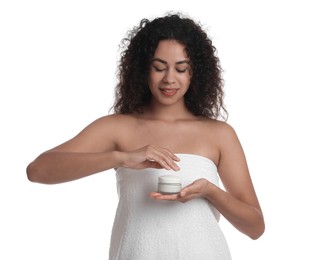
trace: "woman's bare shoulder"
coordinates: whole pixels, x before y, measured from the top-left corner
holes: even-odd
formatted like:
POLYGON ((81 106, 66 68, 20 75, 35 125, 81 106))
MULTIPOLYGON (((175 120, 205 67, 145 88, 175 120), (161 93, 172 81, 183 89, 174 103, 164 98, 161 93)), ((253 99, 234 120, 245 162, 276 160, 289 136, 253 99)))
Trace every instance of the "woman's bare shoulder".
POLYGON ((103 116, 95 120, 88 125, 73 138, 61 145, 55 148, 56 150, 59 149, 83 151, 100 151, 113 150, 116 146, 118 139, 126 134, 127 129, 134 127, 134 122, 136 121, 134 116, 114 114, 110 115, 103 116))
POLYGON ((223 146, 232 141, 236 141, 238 140, 237 135, 233 127, 228 123, 227 122, 214 119, 207 119, 205 122, 204 132, 210 141, 211 140, 215 142, 215 144, 216 144, 220 146, 223 145, 223 146))
POLYGON ((233 133, 234 132, 235 132, 233 127, 228 123, 227 122, 215 119, 207 119, 203 122, 206 124, 206 128, 210 130, 211 132, 215 132, 215 134, 219 134, 218 133, 222 134, 226 134, 228 135, 233 133))
POLYGON ((137 122, 137 119, 135 115, 121 114, 111 114, 109 115, 103 116, 95 120, 92 124, 95 125, 111 125, 109 126, 118 125, 128 125, 137 122))

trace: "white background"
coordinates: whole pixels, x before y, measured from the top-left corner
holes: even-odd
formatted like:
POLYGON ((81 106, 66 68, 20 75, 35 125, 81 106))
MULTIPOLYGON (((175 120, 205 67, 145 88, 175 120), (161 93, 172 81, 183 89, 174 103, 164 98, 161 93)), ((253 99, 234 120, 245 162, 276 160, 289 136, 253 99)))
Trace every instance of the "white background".
POLYGON ((318 182, 320 173, 320 79, 321 41, 320 32, 321 16, 317 1, 186 1, 174 0, 150 1, 78 1, 66 0, 46 1, 36 0, 22 1, 9 0, 0 2, 0 106, 1 120, 0 222, 0 259, 8 260, 27 259, 40 260, 73 259, 108 259, 109 238, 117 202, 114 171, 108 171, 73 182, 56 185, 44 185, 27 182, 25 168, 38 154, 71 138, 96 118, 107 114, 113 101, 116 66, 119 55, 118 46, 126 31, 137 25, 142 18, 152 18, 171 10, 180 11, 203 23, 218 50, 224 72, 226 92, 226 103, 230 116, 228 121, 236 130, 246 153, 253 181, 265 215, 266 231, 259 240, 253 241, 241 234, 222 218, 221 226, 227 237, 234 259, 321 259, 320 246, 320 191, 318 182))

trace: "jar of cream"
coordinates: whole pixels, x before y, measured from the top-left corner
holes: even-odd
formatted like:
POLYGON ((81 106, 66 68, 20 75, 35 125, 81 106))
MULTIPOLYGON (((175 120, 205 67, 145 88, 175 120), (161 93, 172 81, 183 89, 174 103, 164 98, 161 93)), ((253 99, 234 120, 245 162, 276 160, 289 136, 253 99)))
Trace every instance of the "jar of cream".
POLYGON ((181 188, 181 180, 178 176, 172 175, 165 175, 158 177, 158 192, 164 194, 176 194, 180 192, 181 188))

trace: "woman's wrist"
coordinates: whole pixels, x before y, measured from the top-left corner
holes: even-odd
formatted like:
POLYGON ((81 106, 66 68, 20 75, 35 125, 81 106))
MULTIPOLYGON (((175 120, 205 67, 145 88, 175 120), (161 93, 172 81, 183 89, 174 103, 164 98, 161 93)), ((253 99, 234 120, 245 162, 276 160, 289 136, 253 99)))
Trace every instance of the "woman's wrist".
POLYGON ((206 181, 205 185, 204 183, 204 188, 203 197, 208 200, 211 201, 212 201, 214 195, 218 188, 216 185, 207 180, 206 181))

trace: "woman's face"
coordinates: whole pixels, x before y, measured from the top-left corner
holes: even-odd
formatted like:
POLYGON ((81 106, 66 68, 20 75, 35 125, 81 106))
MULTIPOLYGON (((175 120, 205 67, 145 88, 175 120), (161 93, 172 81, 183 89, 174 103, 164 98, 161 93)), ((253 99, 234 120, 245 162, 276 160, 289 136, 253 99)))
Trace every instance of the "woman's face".
POLYGON ((148 82, 149 87, 152 94, 153 103, 154 102, 164 105, 176 104, 178 102, 184 102, 184 96, 189 87, 191 79, 191 72, 188 58, 183 45, 174 40, 164 40, 160 41, 152 59, 148 82))

